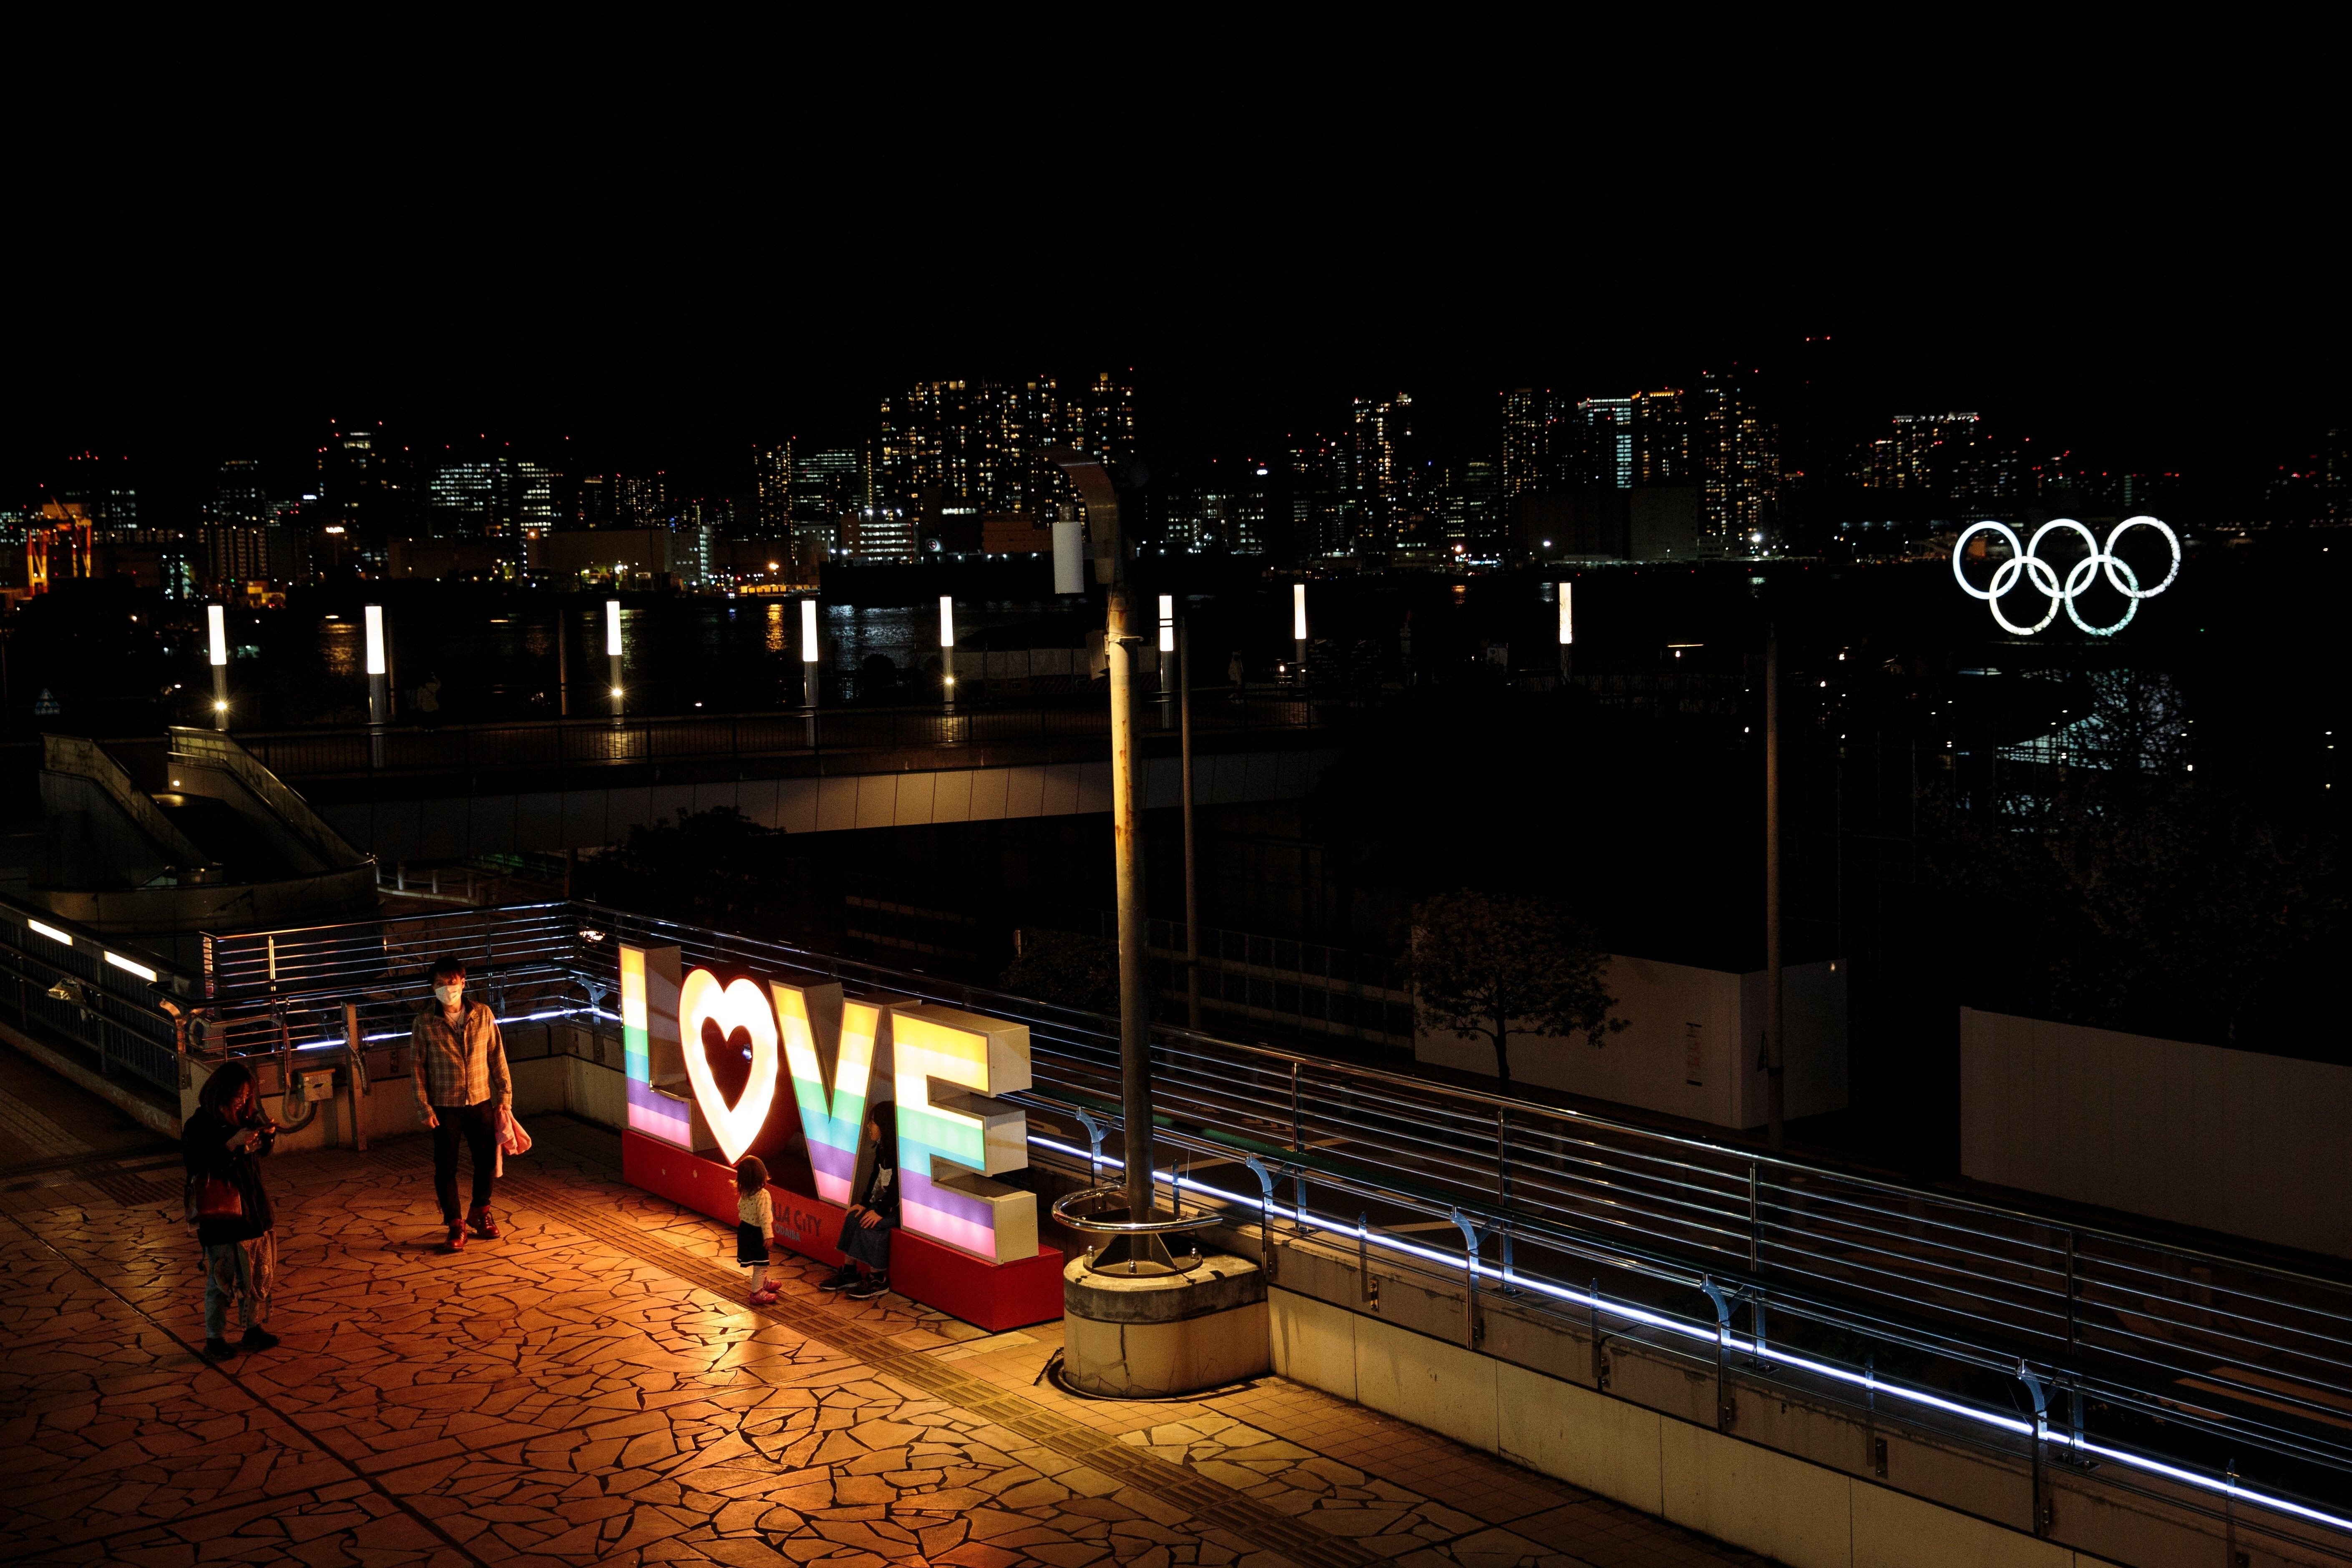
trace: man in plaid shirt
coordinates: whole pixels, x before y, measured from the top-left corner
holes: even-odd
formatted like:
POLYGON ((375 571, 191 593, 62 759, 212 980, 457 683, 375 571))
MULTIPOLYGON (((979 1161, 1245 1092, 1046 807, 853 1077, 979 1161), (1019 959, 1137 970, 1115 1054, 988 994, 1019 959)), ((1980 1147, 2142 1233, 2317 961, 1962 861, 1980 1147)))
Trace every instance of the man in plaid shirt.
POLYGON ((419 1013, 413 1030, 414 1077, 420 1117, 433 1131, 435 1183, 451 1251, 462 1249, 468 1233, 459 1222, 456 1177, 458 1142, 462 1137, 471 1154, 471 1201, 467 1220, 474 1235, 488 1240, 500 1235, 488 1206, 494 1175, 499 1113, 511 1106, 512 1088, 499 1029, 489 1005, 463 1000, 465 964, 460 959, 443 958, 433 970, 434 1004, 419 1013))

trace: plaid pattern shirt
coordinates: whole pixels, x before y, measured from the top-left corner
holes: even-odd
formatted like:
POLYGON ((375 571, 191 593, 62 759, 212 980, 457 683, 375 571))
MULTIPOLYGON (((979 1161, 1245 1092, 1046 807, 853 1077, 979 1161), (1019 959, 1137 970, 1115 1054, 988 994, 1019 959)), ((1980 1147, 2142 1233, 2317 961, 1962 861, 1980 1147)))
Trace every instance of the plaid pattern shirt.
POLYGON ((465 1004, 462 1040, 436 1002, 418 1014, 413 1033, 414 1079, 421 1118, 431 1106, 466 1106, 490 1100, 502 1106, 511 1105, 512 1089, 500 1032, 490 1006, 478 1001, 465 1004))

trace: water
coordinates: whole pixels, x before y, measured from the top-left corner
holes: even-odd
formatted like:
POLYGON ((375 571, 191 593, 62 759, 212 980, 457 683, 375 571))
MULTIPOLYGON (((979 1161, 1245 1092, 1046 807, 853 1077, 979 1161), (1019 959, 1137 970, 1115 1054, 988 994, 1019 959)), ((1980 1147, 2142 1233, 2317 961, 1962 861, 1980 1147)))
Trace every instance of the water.
MULTIPOLYGON (((420 608, 397 614, 392 629, 394 679, 404 708, 413 704, 415 688, 437 674, 444 716, 452 722, 555 716, 558 708, 558 622, 567 637, 572 713, 604 714, 608 677, 602 601, 562 608, 507 608, 476 616, 420 608)), ((796 705, 802 700, 803 664, 798 599, 661 600, 624 607, 622 682, 632 712, 742 711, 796 705)), ((827 604, 819 612, 826 700, 916 700, 929 697, 920 674, 938 666, 940 628, 936 605, 867 608, 827 604)), ((1067 646, 1080 639, 1076 614, 1048 600, 959 604, 956 629, 960 646, 977 647, 994 634, 1000 646, 1067 646)), ((329 680, 362 686, 362 631, 353 618, 319 620, 310 653, 329 680)))

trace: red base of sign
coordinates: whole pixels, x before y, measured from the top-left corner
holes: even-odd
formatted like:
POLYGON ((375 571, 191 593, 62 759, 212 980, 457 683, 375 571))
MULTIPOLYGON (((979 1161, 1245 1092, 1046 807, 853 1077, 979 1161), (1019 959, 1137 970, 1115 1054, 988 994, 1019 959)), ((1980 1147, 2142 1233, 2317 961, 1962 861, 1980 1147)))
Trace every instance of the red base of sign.
MULTIPOLYGON (((992 1264, 901 1229, 891 1237, 890 1284, 896 1292, 994 1332, 1059 1319, 1063 1314, 1063 1253, 1042 1244, 1035 1257, 1006 1264, 992 1264)), ((732 1226, 740 1221, 733 1169, 632 1131, 623 1131, 623 1177, 627 1183, 732 1226)), ((835 1268, 844 1260, 833 1245, 845 1216, 842 1207, 772 1185, 769 1190, 775 1214, 774 1241, 835 1268)))

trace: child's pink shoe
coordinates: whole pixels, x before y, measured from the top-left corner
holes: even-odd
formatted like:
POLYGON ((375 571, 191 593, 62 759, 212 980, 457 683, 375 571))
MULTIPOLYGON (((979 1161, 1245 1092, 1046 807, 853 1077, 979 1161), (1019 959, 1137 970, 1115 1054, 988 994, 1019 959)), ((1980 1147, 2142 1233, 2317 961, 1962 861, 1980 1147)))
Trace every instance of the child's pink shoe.
POLYGON ((774 1304, 779 1298, 779 1289, 772 1284, 761 1288, 749 1298, 749 1304, 755 1306, 765 1306, 774 1304))

